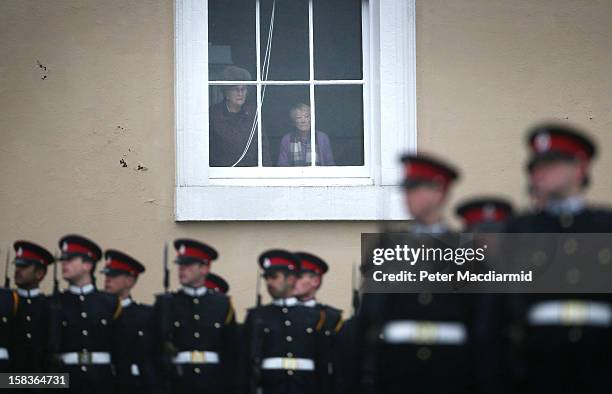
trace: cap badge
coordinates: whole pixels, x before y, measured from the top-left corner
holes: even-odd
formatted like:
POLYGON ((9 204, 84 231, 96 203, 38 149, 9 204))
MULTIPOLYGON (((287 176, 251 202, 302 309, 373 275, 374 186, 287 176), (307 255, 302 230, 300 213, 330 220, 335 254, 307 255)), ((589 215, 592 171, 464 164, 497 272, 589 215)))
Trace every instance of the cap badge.
POLYGON ((266 258, 263 263, 263 267, 265 268, 269 268, 271 266, 271 262, 269 258, 266 258))
POLYGON ((544 152, 549 150, 550 148, 551 141, 550 140, 550 135, 547 133, 541 133, 536 136, 535 141, 535 147, 538 152, 544 152))

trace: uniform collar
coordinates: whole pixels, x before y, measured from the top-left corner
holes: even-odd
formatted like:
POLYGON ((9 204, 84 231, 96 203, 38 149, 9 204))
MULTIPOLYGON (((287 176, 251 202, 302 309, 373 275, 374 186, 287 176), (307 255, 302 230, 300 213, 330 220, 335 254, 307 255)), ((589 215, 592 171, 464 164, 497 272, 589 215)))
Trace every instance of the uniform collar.
POLYGON ((450 231, 448 226, 445 222, 442 221, 428 225, 416 222, 411 226, 410 232, 414 234, 442 234, 450 231))
POLYGON ((315 307, 317 304, 317 300, 313 298, 314 299, 312 299, 302 302, 302 305, 308 307, 315 307))
POLYGON ((568 215, 572 215, 577 214, 584 210, 585 206, 584 198, 581 196, 574 196, 568 198, 557 200, 552 201, 545 206, 545 211, 555 216, 568 215))
POLYGON ((273 302, 274 305, 279 306, 283 306, 290 307, 294 306, 299 305, 299 300, 295 297, 287 297, 289 298, 285 298, 275 299, 273 302))
POLYGON ((124 298, 126 299, 121 300, 121 304, 122 308, 124 308, 128 307, 133 304, 133 299, 132 301, 131 297, 124 298))
POLYGON ((190 296, 194 297, 201 296, 207 293, 207 287, 203 286, 196 288, 185 286, 181 288, 181 291, 190 296))
POLYGON ((27 289, 17 288, 17 293, 18 291, 19 296, 26 298, 33 298, 38 296, 42 294, 39 288, 27 289))
POLYGON ((86 295, 92 293, 95 289, 94 285, 90 283, 82 287, 81 287, 74 285, 70 285, 68 289, 72 294, 79 295, 86 295))

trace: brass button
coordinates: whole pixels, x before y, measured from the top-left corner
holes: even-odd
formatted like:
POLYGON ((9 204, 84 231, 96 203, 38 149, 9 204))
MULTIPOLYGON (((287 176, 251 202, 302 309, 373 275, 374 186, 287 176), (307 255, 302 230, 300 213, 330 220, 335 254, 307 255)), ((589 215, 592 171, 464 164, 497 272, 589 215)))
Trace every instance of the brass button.
POLYGON ((67 327, 68 324, 67 321, 62 321, 62 325, 65 327, 67 327))
POLYGON ((87 336, 88 335, 88 331, 86 330, 82 330, 82 334, 83 336, 87 336))
POLYGON ((6 316, 3 316, 2 318, 2 322, 6 323, 8 320, 6 316))
POLYGON ((193 316, 194 320, 199 320, 200 318, 201 317, 197 314, 194 314, 193 316))
POLYGON ((197 298, 193 298, 193 303, 195 304, 199 304, 199 299, 197 298))
POLYGON ((31 299, 27 298, 29 299, 26 299, 26 301, 29 305, 30 304, 32 303, 31 299))
POLYGON ((217 322, 215 322, 214 325, 215 328, 220 328, 221 326, 221 324, 217 322))
POLYGON ((287 357, 292 358, 294 356, 292 352, 288 352, 287 355, 287 357))
POLYGON ((107 324, 107 320, 105 319, 101 319, 101 321, 102 325, 106 325, 107 324))
POLYGON ((312 333, 313 331, 314 330, 310 327, 309 326, 306 330, 307 333, 312 333))
POLYGON ((417 358, 422 361, 430 360, 432 352, 430 348, 428 347, 422 347, 417 350, 417 358))
POLYGON ((86 298, 82 295, 79 296, 80 301, 84 301, 85 299, 86 298))
POLYGON ((201 371, 199 367, 195 367, 194 370, 194 371, 196 374, 200 374, 201 371))
POLYGON ((31 333, 27 332, 29 333, 26 333, 26 337, 29 339, 31 339, 32 336, 31 333))
POLYGON ((290 377, 291 376, 294 374, 294 371, 292 370, 288 370, 287 373, 290 377))
POLYGON ((26 316, 26 321, 30 322, 31 320, 31 316, 29 315, 26 316))
POLYGON ((288 314, 288 308, 284 307, 282 308, 282 312, 286 314, 287 312, 288 314))
POLYGON ((193 334, 195 338, 199 338, 200 336, 199 332, 194 332, 194 334, 193 334))
POLYGON ((294 339, 290 336, 287 336, 286 339, 287 342, 290 342, 294 339))
POLYGON ((270 329, 266 327, 265 329, 264 327, 264 333, 269 334, 270 333, 270 329))
POLYGON ((139 330, 138 333, 139 336, 143 336, 144 334, 145 333, 141 330, 139 330))
POLYGON ((179 321, 175 321, 174 324, 175 327, 180 327, 180 322, 179 321))
POLYGON ((81 317, 83 318, 87 318, 87 313, 85 312, 81 312, 81 317))
POLYGON ((291 321, 287 320, 286 320, 284 324, 287 326, 291 326, 291 321))
POLYGON ((325 333, 326 336, 330 336, 331 334, 332 333, 328 330, 326 330, 325 333))
POLYGON ((87 371, 87 367, 84 365, 81 366, 81 371, 85 372, 87 371))

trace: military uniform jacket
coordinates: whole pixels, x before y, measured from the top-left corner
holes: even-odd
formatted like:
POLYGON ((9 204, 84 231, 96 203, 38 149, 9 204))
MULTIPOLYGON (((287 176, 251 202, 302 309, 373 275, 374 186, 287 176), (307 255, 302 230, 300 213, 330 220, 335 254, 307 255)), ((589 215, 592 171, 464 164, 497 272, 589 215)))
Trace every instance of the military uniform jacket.
POLYGON ((286 300, 279 300, 272 304, 248 310, 243 333, 245 337, 245 392, 254 393, 259 386, 264 394, 308 393, 314 394, 324 393, 326 389, 325 380, 328 379, 327 368, 328 355, 323 334, 326 319, 324 311, 299 305, 294 297, 286 300))
POLYGON ((153 320, 153 309, 151 305, 138 304, 130 299, 122 300, 122 312, 116 322, 113 364, 114 363, 117 376, 117 392, 134 393, 154 393, 158 389, 157 380, 158 372, 156 367, 155 350, 155 340, 153 320))
POLYGON ((6 289, 0 289, 0 372, 9 372, 10 367, 9 360, 12 352, 10 340, 13 332, 14 317, 18 301, 18 297, 17 293, 6 289))
POLYGON ((235 373, 237 356, 237 337, 234 311, 229 298, 225 295, 209 291, 202 287, 197 289, 183 289, 175 293, 157 296, 154 314, 163 356, 172 386, 173 393, 183 390, 199 393, 226 393, 235 391, 239 385, 231 374, 235 373))
POLYGON ((48 298, 37 289, 31 291, 19 289, 17 294, 20 294, 15 319, 13 337, 12 341, 14 350, 12 359, 13 369, 16 372, 44 372, 45 364, 48 358, 47 352, 48 324, 48 298))
MULTIPOLYGON (((595 393, 612 392, 612 383, 608 373, 612 368, 612 361, 607 355, 612 349, 612 321, 602 322, 601 318, 612 319, 612 294, 518 294, 509 297, 508 306, 521 329, 521 341, 517 344, 521 358, 523 376, 519 376, 519 389, 525 392, 595 393)), ((612 233, 612 212, 604 209, 586 208, 578 212, 559 215, 554 215, 545 211, 520 216, 509 223, 507 230, 514 233, 612 233)))
POLYGON ((81 393, 98 393, 107 392, 112 389, 114 382, 111 363, 104 360, 110 355, 112 362, 112 351, 115 323, 121 312, 121 304, 116 296, 100 292, 89 285, 83 288, 72 286, 65 292, 52 296, 49 302, 50 309, 49 316, 49 349, 55 356, 54 361, 59 362, 59 371, 70 372, 70 392, 81 393), (93 360, 98 357, 99 361, 93 360))

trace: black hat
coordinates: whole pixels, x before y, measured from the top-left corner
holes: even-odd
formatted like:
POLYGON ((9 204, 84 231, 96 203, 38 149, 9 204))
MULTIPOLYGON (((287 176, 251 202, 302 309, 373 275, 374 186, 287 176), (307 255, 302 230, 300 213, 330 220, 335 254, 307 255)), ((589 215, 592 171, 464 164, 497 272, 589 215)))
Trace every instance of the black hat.
POLYGON ((529 171, 533 170, 534 166, 541 162, 563 160, 581 160, 588 163, 596 156, 596 148, 594 142, 582 130, 561 124, 550 123, 538 125, 531 129, 528 134, 528 142, 532 155, 529 160, 527 167, 529 171))
POLYGON ((59 246, 62 253, 59 259, 60 261, 65 260, 69 260, 75 257, 82 257, 84 260, 89 261, 95 264, 102 256, 102 251, 94 242, 84 237, 77 235, 69 235, 60 239, 59 246))
POLYGON ((225 294, 229 291, 229 284, 221 277, 217 275, 212 273, 208 273, 206 277, 205 284, 204 284, 206 288, 225 294))
POLYGON ((218 254, 216 250, 208 245, 198 241, 189 239, 178 239, 174 241, 174 246, 177 252, 177 256, 174 262, 180 265, 191 264, 208 264, 217 258, 218 254))
POLYGON ((16 254, 14 262, 16 266, 26 266, 32 264, 38 265, 42 267, 46 267, 54 262, 55 260, 52 254, 48 250, 43 247, 31 242, 22 240, 20 241, 16 241, 13 246, 16 254))
POLYGON ((105 259, 106 263, 104 268, 102 269, 102 273, 109 276, 115 276, 123 274, 136 277, 145 271, 145 267, 139 262, 130 256, 119 251, 110 249, 105 252, 105 259))
POLYGON ((466 227, 470 227, 479 225, 483 223, 502 223, 507 221, 513 214, 513 209, 511 203, 505 199, 494 197, 482 197, 480 198, 472 199, 464 202, 456 208, 456 214, 462 218, 466 227))
POLYGON ((412 188, 429 184, 436 184, 446 189, 454 181, 459 177, 458 171, 452 166, 442 160, 422 154, 409 154, 403 156, 401 160, 404 165, 404 173, 405 177, 402 185, 406 188, 412 188))
POLYGON ((265 274, 275 271, 283 271, 289 273, 299 274, 300 270, 300 261, 298 257, 288 251, 279 249, 272 249, 274 250, 269 250, 261 254, 258 259, 258 263, 263 270, 265 274))
POLYGON ((298 252, 294 253, 300 260, 300 268, 301 272, 311 272, 316 274, 321 275, 325 274, 328 270, 328 264, 323 260, 317 256, 309 253, 303 252, 298 252))

